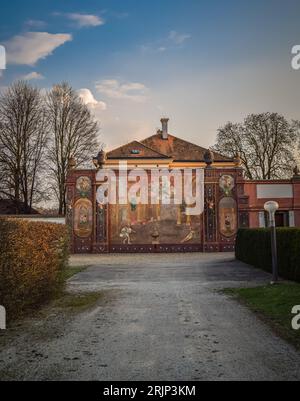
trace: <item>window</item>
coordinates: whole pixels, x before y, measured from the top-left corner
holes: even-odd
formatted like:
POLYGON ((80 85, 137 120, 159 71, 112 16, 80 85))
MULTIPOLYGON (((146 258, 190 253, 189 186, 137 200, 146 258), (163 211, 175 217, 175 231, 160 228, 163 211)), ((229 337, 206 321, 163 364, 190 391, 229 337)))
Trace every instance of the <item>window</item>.
POLYGON ((289 227, 289 213, 287 212, 277 212, 275 215, 275 219, 276 227, 289 227))
MULTIPOLYGON (((275 221, 276 227, 289 227, 290 225, 290 220, 289 215, 290 215, 289 211, 280 211, 275 213, 275 221)), ((260 227, 269 227, 269 214, 266 212, 261 212, 259 213, 260 217, 259 219, 260 221, 260 227)))

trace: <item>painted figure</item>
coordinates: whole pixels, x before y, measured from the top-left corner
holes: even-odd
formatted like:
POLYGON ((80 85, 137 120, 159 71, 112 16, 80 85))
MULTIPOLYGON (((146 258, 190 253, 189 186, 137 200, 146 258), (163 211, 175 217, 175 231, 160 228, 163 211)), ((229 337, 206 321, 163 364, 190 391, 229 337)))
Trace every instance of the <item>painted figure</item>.
POLYGON ((189 233, 185 236, 185 238, 181 240, 181 243, 185 243, 191 241, 193 238, 194 240, 194 238, 196 234, 195 230, 194 230, 191 228, 189 233))
POLYGON ((135 233, 130 226, 126 226, 121 229, 120 236, 122 239, 122 243, 125 244, 131 244, 131 239, 130 235, 133 233, 135 233))
POLYGON ((231 216, 227 214, 226 216, 225 214, 225 223, 224 221, 226 231, 230 234, 230 232, 231 234, 233 230, 232 229, 232 225, 231 216))
POLYGON ((83 206, 81 206, 79 212, 79 224, 82 228, 82 226, 86 226, 88 223, 88 211, 87 207, 83 206))

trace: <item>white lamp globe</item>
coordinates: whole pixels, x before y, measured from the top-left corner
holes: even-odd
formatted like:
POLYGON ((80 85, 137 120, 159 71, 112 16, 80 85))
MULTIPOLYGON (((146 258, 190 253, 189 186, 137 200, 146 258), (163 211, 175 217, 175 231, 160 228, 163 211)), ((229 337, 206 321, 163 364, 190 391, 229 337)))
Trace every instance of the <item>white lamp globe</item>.
POLYGON ((264 204, 264 209, 268 212, 272 214, 273 214, 278 210, 279 206, 279 204, 275 201, 269 201, 264 204))

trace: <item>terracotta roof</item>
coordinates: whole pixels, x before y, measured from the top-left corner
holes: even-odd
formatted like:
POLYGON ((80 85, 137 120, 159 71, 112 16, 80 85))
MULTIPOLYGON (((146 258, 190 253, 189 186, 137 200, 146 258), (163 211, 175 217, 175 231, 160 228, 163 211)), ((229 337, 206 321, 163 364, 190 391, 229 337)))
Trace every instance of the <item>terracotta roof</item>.
MULTIPOLYGON (((108 159, 130 158, 128 159, 137 158, 171 158, 175 161, 204 161, 204 155, 207 149, 184 140, 169 134, 167 139, 162 138, 161 133, 158 133, 139 142, 138 141, 134 141, 111 151, 106 154, 108 159), (135 153, 136 151, 140 153, 135 153)), ((233 160, 216 152, 213 152, 215 161, 220 162, 230 162, 233 160)))
POLYGON ((123 158, 125 159, 130 158, 143 159, 164 158, 169 158, 168 156, 158 151, 153 149, 142 143, 137 141, 133 141, 129 143, 113 150, 107 153, 107 159, 115 159, 123 158))
MULTIPOLYGON (((158 133, 142 141, 141 141, 144 145, 148 146, 155 150, 158 150, 163 153, 171 157, 176 161, 204 161, 204 155, 207 149, 189 142, 182 139, 169 134, 167 139, 163 139, 160 133, 158 133)), ((221 155, 215 152, 214 152, 215 161, 232 161, 232 159, 221 155)))

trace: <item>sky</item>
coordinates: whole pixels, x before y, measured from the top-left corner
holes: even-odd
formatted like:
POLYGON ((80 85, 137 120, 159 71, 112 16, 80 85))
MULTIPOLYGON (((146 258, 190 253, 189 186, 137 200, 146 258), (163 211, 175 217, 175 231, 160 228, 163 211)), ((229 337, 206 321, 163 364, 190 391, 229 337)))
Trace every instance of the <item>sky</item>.
POLYGON ((11 0, 1 7, 0 22, 0 44, 6 48, 7 68, 0 71, 0 87, 5 88, 15 80, 24 79, 43 89, 49 89, 54 84, 68 80, 99 121, 101 142, 106 144, 106 151, 135 139, 140 140, 155 133, 160 126, 160 117, 170 117, 169 129, 170 133, 205 147, 213 146, 218 129, 229 121, 240 122, 250 113, 277 112, 284 114, 288 119, 300 119, 300 70, 293 70, 291 66, 291 48, 300 43, 300 0, 209 0, 25 0, 11 0))

